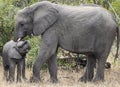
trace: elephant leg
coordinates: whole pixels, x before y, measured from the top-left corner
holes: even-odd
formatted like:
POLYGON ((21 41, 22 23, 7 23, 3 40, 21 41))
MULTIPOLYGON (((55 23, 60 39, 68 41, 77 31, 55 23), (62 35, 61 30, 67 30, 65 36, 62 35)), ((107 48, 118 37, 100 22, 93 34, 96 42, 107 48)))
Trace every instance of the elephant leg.
POLYGON ((9 65, 5 63, 4 59, 3 61, 3 65, 4 71, 3 76, 4 74, 4 78, 7 82, 8 78, 9 72, 8 73, 9 69, 9 65))
POLYGON ((96 59, 94 55, 88 55, 87 61, 87 65, 85 74, 80 78, 80 81, 87 82, 87 81, 91 81, 93 79, 94 73, 94 69, 96 65, 96 59))
POLYGON ((9 81, 12 82, 14 81, 15 71, 15 66, 16 64, 14 60, 12 59, 10 59, 9 64, 9 81))
POLYGON ((107 42, 107 43, 104 47, 104 49, 99 49, 99 51, 98 51, 96 56, 97 56, 98 61, 97 62, 97 69, 95 77, 93 81, 96 82, 100 81, 104 81, 104 76, 105 64, 107 59, 110 52, 111 47, 112 45, 112 41, 110 40, 108 41, 107 42))
POLYGON ((7 82, 8 78, 8 70, 4 69, 4 78, 7 82))
POLYGON ((50 50, 46 50, 48 51, 44 52, 44 54, 41 54, 41 52, 38 58, 34 64, 33 67, 33 75, 30 79, 30 82, 39 82, 40 80, 40 70, 43 64, 44 63, 49 59, 51 55, 52 55, 50 50), (46 54, 48 55, 45 55, 46 54))
POLYGON ((105 65, 107 58, 108 57, 99 57, 97 63, 97 69, 95 77, 93 81, 95 82, 100 81, 104 81, 104 73, 105 65))
POLYGON ((48 59, 52 57, 50 56, 56 55, 56 53, 58 46, 58 39, 56 35, 56 32, 54 31, 50 31, 52 30, 49 31, 42 36, 42 40, 41 45, 40 52, 37 59, 34 64, 33 67, 33 75, 30 79, 30 82, 39 82, 40 80, 40 70, 43 64, 44 63, 48 61, 46 60, 50 60, 48 59))
POLYGON ((22 77, 24 80, 28 80, 27 79, 25 75, 25 59, 26 58, 22 59, 20 66, 21 64, 22 75, 22 77))
POLYGON ((57 76, 57 67, 56 54, 54 55, 50 58, 49 57, 47 64, 48 62, 48 67, 50 75, 50 81, 54 83, 56 83, 58 81, 57 76))
POLYGON ((17 67, 17 82, 21 82, 21 77, 22 71, 21 62, 22 61, 18 62, 17 67))
MULTIPOLYGON (((56 42, 49 42, 48 40, 49 44, 48 45, 46 40, 46 42, 44 41, 43 41, 41 46, 40 53, 38 57, 33 66, 33 75, 30 79, 30 82, 39 82, 40 80, 40 70, 43 64, 43 63, 47 62, 48 59, 51 58, 52 55, 55 55, 57 47, 57 46, 56 42), (45 42, 45 43, 44 44, 44 42, 45 42), (54 45, 54 43, 55 43, 55 44, 54 45)), ((56 77, 55 76, 55 78, 56 78, 56 77)))

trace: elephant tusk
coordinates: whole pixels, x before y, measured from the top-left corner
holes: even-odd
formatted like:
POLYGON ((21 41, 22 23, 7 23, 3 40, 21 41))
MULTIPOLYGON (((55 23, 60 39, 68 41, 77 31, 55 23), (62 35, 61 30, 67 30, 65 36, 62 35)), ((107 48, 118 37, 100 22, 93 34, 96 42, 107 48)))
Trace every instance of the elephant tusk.
POLYGON ((33 34, 30 35, 33 36, 33 34))
POLYGON ((21 39, 20 37, 17 41, 17 42, 21 40, 21 39))
POLYGON ((33 37, 33 34, 30 34, 29 36, 30 38, 33 37))

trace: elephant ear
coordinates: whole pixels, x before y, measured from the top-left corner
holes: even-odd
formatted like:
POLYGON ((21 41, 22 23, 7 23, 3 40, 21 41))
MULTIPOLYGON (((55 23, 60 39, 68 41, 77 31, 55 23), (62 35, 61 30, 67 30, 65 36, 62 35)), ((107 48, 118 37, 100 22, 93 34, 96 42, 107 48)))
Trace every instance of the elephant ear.
POLYGON ((53 26, 56 21, 57 21, 58 17, 58 11, 54 8, 50 6, 49 7, 47 6, 42 6, 38 8, 37 9, 34 13, 33 23, 34 25, 33 29, 33 33, 36 37, 37 36, 44 33, 44 32, 52 26, 53 26))
POLYGON ((10 58, 21 59, 22 57, 18 51, 17 52, 16 47, 14 47, 9 50, 10 52, 8 54, 8 55, 10 58))

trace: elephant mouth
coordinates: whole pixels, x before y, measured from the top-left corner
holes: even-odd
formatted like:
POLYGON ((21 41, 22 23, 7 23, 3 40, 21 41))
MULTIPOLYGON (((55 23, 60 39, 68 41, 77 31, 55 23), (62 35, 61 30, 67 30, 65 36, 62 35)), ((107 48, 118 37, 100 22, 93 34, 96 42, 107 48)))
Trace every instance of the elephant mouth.
MULTIPOLYGON (((21 37, 20 36, 17 40, 17 42, 22 40, 25 36, 21 37)), ((33 34, 32 34, 27 35, 31 38, 32 36, 33 38, 33 34)))
POLYGON ((17 39, 17 43, 18 42, 22 40, 23 40, 24 37, 21 37, 17 39))
POLYGON ((29 51, 29 49, 24 50, 26 51, 27 54, 29 51))
POLYGON ((16 42, 21 41, 24 37, 24 35, 22 35, 18 34, 20 35, 15 35, 14 40, 16 42))

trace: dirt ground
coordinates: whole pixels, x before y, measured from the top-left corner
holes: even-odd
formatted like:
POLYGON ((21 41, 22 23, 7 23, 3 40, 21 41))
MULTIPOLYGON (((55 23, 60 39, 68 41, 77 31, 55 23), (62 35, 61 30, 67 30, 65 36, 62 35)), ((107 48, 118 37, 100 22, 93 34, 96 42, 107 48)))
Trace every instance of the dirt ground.
MULTIPOLYGON (((112 68, 108 70, 105 70, 105 82, 101 82, 97 83, 89 82, 88 83, 78 82, 79 76, 80 78, 83 74, 85 70, 86 69, 81 69, 78 71, 70 69, 65 70, 60 68, 59 66, 58 71, 58 76, 59 82, 56 84, 51 83, 47 80, 49 80, 49 75, 48 70, 42 70, 41 72, 41 76, 42 82, 36 84, 31 83, 28 81, 20 83, 15 83, 15 82, 11 84, 6 82, 3 78, 3 70, 1 65, 0 70, 0 87, 120 87, 120 66, 119 66, 115 64, 111 66, 113 67, 112 68)), ((27 79, 29 80, 30 76, 31 76, 32 72, 31 70, 27 69, 26 72, 27 79)))

